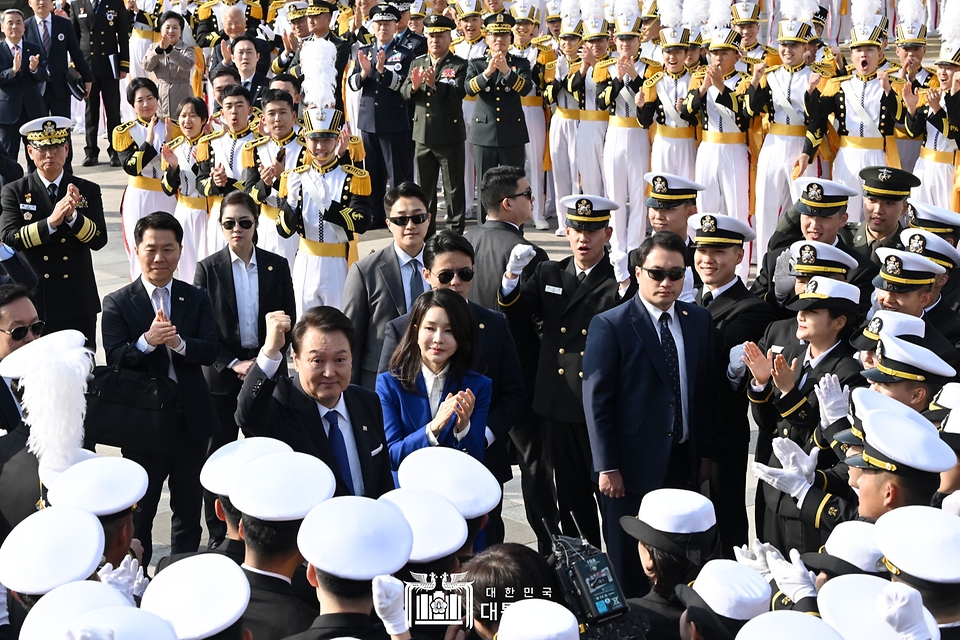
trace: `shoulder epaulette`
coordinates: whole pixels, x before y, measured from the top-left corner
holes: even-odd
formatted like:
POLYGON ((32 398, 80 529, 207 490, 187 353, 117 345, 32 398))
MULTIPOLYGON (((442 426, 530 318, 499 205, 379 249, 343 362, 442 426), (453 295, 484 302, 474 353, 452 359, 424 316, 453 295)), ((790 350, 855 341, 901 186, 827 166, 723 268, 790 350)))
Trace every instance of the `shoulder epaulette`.
POLYGON ((752 76, 745 72, 738 72, 738 74, 740 79, 735 89, 735 94, 742 95, 746 93, 752 81, 752 76))
POLYGON ((350 177, 349 189, 351 193, 361 196, 369 196, 372 191, 372 182, 369 172, 365 170, 349 164, 342 164, 341 167, 350 177))
POLYGON ((759 64, 764 62, 764 60, 760 58, 755 58, 747 56, 742 56, 741 59, 745 64, 750 65, 754 65, 759 64))
POLYGON ((769 73, 778 69, 783 65, 774 65, 766 68, 764 72, 765 74, 769 74, 769 73))
POLYGON ((216 131, 212 132, 201 137, 199 141, 201 143, 207 142, 225 135, 226 131, 223 129, 216 131))
POLYGON ((659 80, 665 75, 662 71, 658 72, 645 81, 643 87, 645 88, 650 87, 654 87, 659 80))
POLYGON ((698 66, 691 74, 692 78, 703 79, 706 75, 706 68, 702 66, 698 66))
POLYGON ((552 36, 548 35, 544 35, 542 36, 536 37, 531 40, 532 43, 538 45, 550 43, 552 40, 552 36))
POLYGON ((186 140, 185 136, 179 136, 170 141, 167 146, 171 149, 175 149, 182 143, 186 140))
POLYGON ((203 20, 208 20, 211 16, 213 7, 218 4, 220 0, 210 0, 203 3, 198 7, 196 12, 198 19, 203 20))
POLYGON ((308 171, 312 168, 312 164, 305 164, 297 166, 293 169, 285 171, 284 174, 292 172, 299 174, 304 173, 308 171))
POLYGON ((935 75, 931 75, 928 79, 926 88, 933 89, 939 89, 941 85, 939 78, 935 75))
POLYGON ((269 141, 271 139, 266 136, 260 136, 262 137, 257 137, 244 143, 243 148, 246 149, 250 148, 251 149, 259 146, 269 141))
POLYGON ((257 137, 244 143, 241 153, 241 163, 244 169, 249 169, 255 167, 257 163, 255 149, 270 140, 270 138, 266 136, 261 137, 257 137))
POLYGON ((463 36, 455 38, 451 42, 451 47, 461 43, 465 41, 465 38, 463 36))
POLYGON ((286 170, 282 172, 277 186, 278 196, 281 199, 286 199, 288 195, 288 178, 291 173, 301 174, 311 169, 311 164, 307 164, 302 165, 290 170, 286 170))
POLYGON ((610 74, 609 67, 617 63, 617 58, 612 58, 612 57, 597 62, 593 67, 592 74, 594 81, 598 83, 606 81, 610 78, 610 74))
POLYGON ((657 98, 657 94, 656 85, 664 75, 662 71, 656 73, 644 82, 642 89, 643 95, 645 102, 653 103, 657 98))
POLYGON ((619 58, 615 58, 611 57, 600 61, 596 63, 595 68, 604 68, 616 64, 619 58))
POLYGON ((777 50, 776 50, 771 47, 767 45, 762 45, 761 43, 761 48, 766 52, 764 53, 770 54, 779 55, 778 54, 777 50))
POLYGON ((826 81, 821 90, 821 95, 824 97, 831 97, 837 94, 840 89, 841 83, 848 80, 852 77, 849 75, 827 78, 826 81))
POLYGON ((197 143, 196 156, 196 160, 199 162, 207 161, 210 157, 210 148, 209 144, 211 140, 215 139, 224 135, 224 131, 222 130, 202 136, 197 143))
POLYGON ((113 131, 111 140, 113 148, 117 151, 122 151, 135 144, 129 131, 135 124, 137 120, 131 120, 115 127, 113 131))

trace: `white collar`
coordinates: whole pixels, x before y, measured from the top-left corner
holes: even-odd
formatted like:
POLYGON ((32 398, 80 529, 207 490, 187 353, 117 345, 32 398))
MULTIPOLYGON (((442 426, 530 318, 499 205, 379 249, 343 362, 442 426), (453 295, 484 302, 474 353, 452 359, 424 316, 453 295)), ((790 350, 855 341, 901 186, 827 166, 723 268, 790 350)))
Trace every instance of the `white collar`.
POLYGON ((938 296, 937 300, 933 302, 930 306, 924 309, 924 314, 928 313, 929 312, 933 309, 935 308, 942 298, 942 296, 938 296))
POLYGON ((253 567, 246 563, 242 563, 241 567, 250 572, 274 578, 285 581, 287 583, 292 585, 292 579, 284 575, 259 569, 255 567, 253 567))
POLYGON ((63 169, 59 176, 52 182, 45 179, 38 171, 37 176, 43 184, 46 189, 52 184, 56 185, 58 189, 65 175, 63 169))
POLYGON ((424 266, 423 257, 423 247, 420 251, 417 256, 413 257, 408 254, 404 251, 394 242, 393 246, 396 254, 398 257, 401 268, 415 258, 416 258, 421 266, 424 266))
POLYGON ((840 341, 839 341, 823 353, 815 358, 811 358, 810 353, 811 348, 808 344, 805 354, 804 363, 805 366, 808 362, 811 369, 815 369, 830 352, 840 344, 840 341))
POLYGON ((676 301, 667 309, 663 310, 655 306, 646 300, 638 293, 638 298, 651 316, 655 321, 655 329, 656 327, 656 320, 657 322, 663 313, 667 313, 673 323, 676 319, 676 301))
POLYGON ((14 43, 10 42, 12 41, 6 40, 7 47, 8 46, 12 53, 14 51, 14 47, 18 47, 23 48, 23 39, 19 40, 21 41, 14 43))
MULTIPOLYGON (((165 289, 172 298, 172 286, 173 278, 165 285, 161 287, 158 287, 152 284, 146 279, 144 275, 141 275, 141 281, 146 291, 148 298, 152 299, 154 290, 159 289, 165 289)), ((169 312, 169 308, 167 311, 169 312)))
POLYGON ((342 393, 337 403, 333 409, 329 409, 318 402, 317 403, 320 412, 321 418, 325 417, 328 412, 335 411, 344 419, 348 419, 349 415, 345 403, 344 396, 342 393))
POLYGON ((228 251, 231 257, 231 264, 240 261, 244 268, 249 268, 249 266, 257 266, 256 248, 254 247, 249 263, 244 263, 242 259, 235 253, 229 245, 227 245, 228 251))
POLYGON ((421 364, 421 372, 424 377, 425 384, 428 394, 433 385, 438 378, 444 384, 449 370, 449 364, 442 369, 438 374, 434 374, 425 364, 421 364))
POLYGON ((731 281, 724 285, 711 289, 706 285, 704 285, 706 291, 702 292, 705 293, 708 291, 712 294, 714 300, 737 283, 740 277, 736 276, 731 281))

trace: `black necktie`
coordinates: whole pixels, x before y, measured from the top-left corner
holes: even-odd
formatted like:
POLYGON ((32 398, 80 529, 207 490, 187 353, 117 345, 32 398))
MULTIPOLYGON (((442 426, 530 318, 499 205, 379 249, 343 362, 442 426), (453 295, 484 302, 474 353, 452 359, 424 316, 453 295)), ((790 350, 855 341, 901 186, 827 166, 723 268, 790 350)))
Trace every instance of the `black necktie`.
POLYGON ((588 276, 587 275, 586 271, 581 271, 577 276, 578 284, 582 284, 586 278, 588 276))
POLYGON ((710 305, 714 298, 712 291, 706 291, 702 296, 702 306, 706 308, 710 305))
POLYGON ((663 348, 672 391, 675 399, 675 409, 672 430, 672 436, 674 443, 679 443, 683 437, 682 404, 680 374, 678 353, 676 344, 669 327, 670 315, 664 311, 659 318, 659 330, 662 348, 663 348))
POLYGON ((48 195, 53 203, 56 205, 58 192, 58 188, 56 184, 50 184, 47 188, 48 195))
POLYGON ((812 369, 810 365, 810 361, 806 360, 803 364, 800 370, 799 376, 797 380, 797 388, 802 387, 805 383, 809 374, 811 373, 812 369))

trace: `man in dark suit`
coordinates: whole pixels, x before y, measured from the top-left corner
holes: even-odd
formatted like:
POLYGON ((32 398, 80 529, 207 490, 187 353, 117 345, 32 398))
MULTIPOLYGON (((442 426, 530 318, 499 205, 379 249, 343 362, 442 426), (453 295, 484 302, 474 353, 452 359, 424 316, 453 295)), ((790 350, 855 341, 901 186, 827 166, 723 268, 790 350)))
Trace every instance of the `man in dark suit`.
POLYGON ((413 117, 413 137, 416 161, 420 180, 430 197, 429 210, 432 216, 430 234, 435 233, 437 204, 436 185, 442 168, 447 216, 453 230, 462 234, 465 228, 464 155, 465 128, 462 108, 466 67, 466 61, 451 52, 451 31, 457 26, 453 20, 443 15, 433 14, 424 19, 429 53, 415 59, 401 89, 402 96, 415 106, 413 117))
MULTIPOLYGON (((86 94, 89 95, 94 79, 81 50, 78 37, 69 19, 52 13, 54 6, 53 0, 30 0, 29 4, 35 15, 25 20, 26 38, 40 44, 47 54, 47 67, 49 76, 43 93, 44 107, 44 115, 71 116, 71 93, 67 84, 66 75, 69 69, 68 56, 74 67, 81 77, 86 87, 86 94)), ((72 145, 64 168, 67 173, 72 173, 72 145)), ((33 161, 28 158, 28 168, 34 169, 33 161)))
POLYGON ((0 19, 0 30, 4 35, 3 46, 0 46, 0 90, 0 145, 8 156, 17 158, 21 136, 19 129, 26 122, 43 115, 42 102, 42 87, 48 76, 46 56, 41 46, 24 38, 24 15, 17 9, 6 9, 0 19))
MULTIPOLYGON (((505 316, 501 313, 483 307, 473 302, 467 302, 477 326, 477 337, 470 369, 491 379, 493 388, 486 427, 486 446, 483 463, 502 485, 513 478, 507 448, 508 436, 521 414, 526 403, 521 367, 516 347, 505 316)), ((432 289, 449 289, 468 299, 474 275, 474 249, 467 240, 451 231, 443 231, 429 238, 424 247, 424 275, 432 289)), ((389 371, 390 360, 409 323, 409 313, 387 323, 378 372, 389 371)), ((489 520, 485 528, 487 545, 498 544, 504 541, 504 527, 501 515, 502 502, 488 514, 489 520)))
POLYGON ((395 241, 383 249, 363 257, 350 267, 345 283, 343 297, 343 311, 352 322, 356 333, 356 341, 353 359, 352 382, 371 390, 375 389, 376 377, 384 339, 385 327, 389 321, 408 313, 416 297, 429 287, 422 275, 424 243, 431 215, 427 212, 428 198, 418 186, 412 183, 404 183, 388 192, 383 202, 388 211, 387 223, 395 241))
MULTIPOLYGON (((466 95, 476 97, 477 101, 468 139, 474 146, 474 159, 477 175, 482 176, 492 167, 506 165, 523 167, 525 163, 525 146, 529 139, 520 98, 534 90, 529 62, 524 57, 511 55, 509 51, 513 41, 514 18, 508 13, 490 14, 484 21, 487 52, 486 57, 469 60, 466 77, 466 95)), ((481 190, 480 195, 479 223, 484 223, 486 214, 483 205, 483 195, 481 190)))
MULTIPOLYGON (((521 284, 532 277, 538 265, 549 258, 545 251, 524 238, 521 226, 530 221, 533 207, 532 196, 523 196, 531 188, 522 168, 506 166, 492 168, 482 177, 488 216, 484 225, 472 228, 465 236, 474 248, 476 265, 473 284, 468 293, 469 300, 489 309, 500 310, 497 295, 512 249, 519 244, 532 247, 536 254, 520 276, 521 284)), ((510 331, 516 344, 527 395, 523 411, 510 433, 521 471, 521 486, 527 519, 538 536, 538 548, 543 555, 549 553, 551 548, 550 535, 541 522, 544 518, 549 522, 556 522, 558 517, 552 466, 545 444, 544 430, 540 418, 533 407, 540 350, 539 331, 532 316, 510 318, 510 331)))
POLYGON ((100 188, 97 184, 65 173, 64 168, 69 149, 68 137, 73 124, 68 118, 49 116, 32 121, 22 128, 29 144, 27 151, 36 164, 37 171, 5 186, 0 193, 0 235, 10 247, 22 253, 37 274, 41 274, 34 297, 40 315, 47 324, 47 333, 69 328, 79 330, 86 336, 88 345, 94 349, 96 342, 96 318, 101 308, 91 252, 106 246, 107 234, 100 188))
MULTIPOLYGON (((372 10, 370 18, 374 27, 375 41, 357 50, 353 71, 348 80, 350 88, 361 93, 357 123, 366 153, 365 166, 371 175, 372 185, 371 201, 381 202, 387 182, 394 187, 413 178, 407 171, 413 166, 404 157, 411 152, 408 144, 410 125, 406 104, 400 90, 415 55, 412 50, 399 47, 394 37, 400 13, 393 5, 379 4, 372 10)), ((382 213, 374 211, 374 226, 382 220, 382 213)))
POLYGON ((353 325, 343 313, 331 307, 314 307, 304 313, 292 330, 293 361, 298 375, 293 379, 278 375, 286 333, 291 331, 292 322, 286 313, 279 311, 267 313, 267 339, 245 379, 238 400, 236 419, 245 435, 268 436, 284 441, 297 451, 319 457, 336 475, 336 495, 355 495, 376 498, 394 488, 379 397, 373 392, 351 384, 352 356, 355 335, 353 325))
MULTIPOLYGON (((212 366, 204 366, 203 371, 218 414, 221 429, 209 442, 207 456, 237 438, 239 430, 234 418, 237 406, 237 399, 244 377, 252 366, 266 338, 266 312, 281 310, 291 317, 295 315, 295 302, 289 266, 285 258, 254 246, 253 240, 259 216, 258 208, 250 196, 236 190, 224 197, 220 210, 220 224, 229 235, 227 246, 198 263, 194 284, 207 292, 211 302, 220 346, 219 354, 212 366), (247 229, 242 226, 246 220, 252 225, 247 229)), ((215 496, 205 490, 204 495, 206 521, 211 543, 218 543, 226 537, 226 526, 216 515, 214 506, 215 496)), ((285 361, 281 366, 281 376, 286 374, 285 361)))
POLYGON ((259 57, 254 63, 256 71, 265 75, 271 71, 271 60, 274 44, 258 36, 257 30, 259 23, 251 28, 248 27, 242 3, 229 6, 225 3, 221 15, 223 19, 223 30, 210 42, 211 54, 208 69, 214 69, 223 64, 236 67, 232 49, 236 38, 245 35, 252 39, 259 57))
POLYGON ((176 430, 172 451, 165 453, 140 451, 125 447, 122 454, 142 465, 149 475, 149 484, 135 521, 135 535, 144 546, 143 566, 148 566, 152 553, 152 527, 164 482, 169 476, 171 519, 171 553, 194 551, 198 549, 202 531, 200 523, 202 496, 199 474, 205 460, 207 440, 219 430, 217 415, 200 366, 213 364, 221 349, 209 299, 205 292, 173 278, 179 259, 183 230, 176 218, 164 213, 153 213, 139 220, 134 231, 136 254, 142 269, 142 277, 104 298, 102 334, 107 363, 147 371, 174 382, 178 391, 181 413, 177 424, 170 427, 176 430))
POLYGON ((584 373, 582 362, 590 321, 599 313, 615 306, 629 297, 631 282, 626 272, 626 255, 613 264, 604 247, 611 235, 610 214, 619 205, 599 196, 584 195, 563 197, 560 204, 568 210, 566 237, 573 255, 559 262, 544 261, 524 283, 518 279, 537 253, 530 245, 520 244, 512 249, 503 277, 497 300, 511 322, 534 317, 542 320, 542 340, 535 384, 534 409, 541 418, 554 466, 561 532, 565 535, 579 536, 571 511, 588 541, 600 547, 600 525, 597 513, 596 483, 591 478, 591 457, 582 393, 584 373))
POLYGON ((746 469, 750 437, 746 392, 743 382, 745 367, 740 358, 743 343, 760 341, 768 325, 775 320, 773 309, 748 291, 736 273, 736 268, 744 258, 744 244, 755 240, 756 235, 750 226, 732 217, 703 214, 694 218, 695 266, 703 282, 703 288, 697 293, 696 304, 709 310, 716 330, 716 380, 718 409, 716 444, 711 472, 711 497, 714 502, 724 555, 733 560, 733 547, 748 544, 748 521, 743 497, 746 492, 746 469))
POLYGON ((269 78, 257 68, 261 55, 257 46, 257 40, 248 34, 241 34, 232 40, 227 47, 221 48, 230 54, 229 58, 224 58, 222 64, 227 66, 234 65, 240 76, 240 84, 251 93, 251 105, 260 109, 262 96, 269 88, 269 78))
POLYGON ((610 560, 627 597, 643 596, 645 579, 634 539, 623 534, 620 517, 636 517, 642 497, 651 490, 667 487, 696 490, 708 476, 714 445, 716 382, 714 331, 710 314, 705 309, 679 301, 686 259, 685 242, 674 233, 656 233, 640 245, 636 275, 640 293, 627 303, 596 316, 590 324, 583 364, 583 398, 595 474, 599 482, 605 537, 610 560))
POLYGON ((111 166, 120 167, 119 155, 112 147, 111 132, 121 124, 119 81, 127 76, 129 69, 129 36, 128 13, 122 0, 79 0, 72 5, 71 16, 75 33, 79 38, 85 61, 94 78, 86 103, 85 121, 86 137, 84 167, 97 165, 99 152, 98 141, 102 97, 108 135, 108 151, 111 166))

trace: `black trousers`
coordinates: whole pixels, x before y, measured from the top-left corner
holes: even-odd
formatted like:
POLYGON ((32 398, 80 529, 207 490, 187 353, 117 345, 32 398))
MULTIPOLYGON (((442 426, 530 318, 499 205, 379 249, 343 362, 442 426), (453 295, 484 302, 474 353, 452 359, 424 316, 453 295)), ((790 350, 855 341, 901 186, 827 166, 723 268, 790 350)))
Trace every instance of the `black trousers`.
POLYGON ((416 162, 421 186, 429 197, 428 209, 432 215, 428 235, 432 235, 436 230, 437 203, 436 186, 442 168, 443 185, 449 228, 462 235, 465 228, 465 202, 464 179, 465 151, 464 142, 452 144, 428 146, 416 143, 416 162))
POLYGON ((45 320, 44 334, 49 334, 66 329, 72 329, 82 332, 86 338, 86 347, 96 352, 96 331, 97 315, 92 315, 83 317, 52 320, 45 320))
POLYGON ((169 487, 169 503, 172 511, 171 524, 171 554, 194 552, 198 550, 202 534, 201 518, 202 493, 199 476, 206 457, 206 442, 195 439, 189 432, 181 416, 177 429, 173 452, 168 454, 158 454, 122 449, 122 455, 140 464, 147 472, 149 479, 147 493, 139 503, 139 512, 134 515, 134 535, 142 543, 144 551, 142 566, 148 567, 152 556, 152 531, 165 479, 169 487))
POLYGON ((553 481, 554 469, 545 437, 544 419, 529 408, 525 414, 510 430, 509 435, 521 473, 521 488, 526 518, 537 536, 538 550, 544 557, 552 551, 550 534, 543 523, 544 518, 550 523, 552 530, 556 531, 559 515, 557 504, 557 491, 553 481))
POLYGON ((410 136, 409 132, 386 133, 373 133, 360 131, 366 155, 364 165, 370 173, 372 188, 370 200, 373 205, 373 224, 382 223, 387 215, 382 205, 388 182, 391 187, 396 187, 401 183, 412 180, 412 159, 408 159, 407 155, 413 152, 408 142, 410 136))
POLYGON ((112 146, 112 134, 115 128, 121 124, 120 111, 120 99, 119 80, 112 77, 95 77, 92 86, 90 95, 86 100, 85 121, 86 132, 85 141, 85 155, 89 158, 97 158, 99 154, 98 139, 101 97, 106 115, 108 150, 108 154, 112 156, 115 152, 112 146))
POLYGON ((746 490, 746 469, 748 457, 748 442, 744 442, 741 447, 719 450, 713 458, 710 482, 710 495, 715 508, 719 530, 723 557, 734 560, 733 547, 748 544, 749 530, 747 514, 744 502, 746 490))
POLYGON ((549 449, 554 465, 556 492, 559 510, 559 521, 561 533, 567 536, 579 536, 574 518, 588 541, 597 548, 601 547, 600 524, 598 513, 599 489, 592 477, 592 456, 586 424, 562 422, 543 417, 543 423, 549 445, 549 449))
POLYGON ((20 128, 27 120, 26 106, 22 106, 20 114, 16 122, 8 124, 0 124, 0 147, 2 147, 2 153, 15 161, 18 157, 21 140, 26 144, 26 139, 18 133, 20 128))
MULTIPOLYGON (((239 429, 235 420, 239 392, 242 385, 237 384, 236 394, 212 395, 213 402, 219 419, 220 431, 208 440, 206 452, 206 459, 223 446, 237 440, 239 433, 239 429)), ((217 496, 203 489, 204 516, 210 541, 219 541, 225 539, 227 531, 225 523, 216 517, 215 504, 217 496)))
POLYGON ((523 168, 525 164, 525 144, 499 147, 483 146, 474 144, 474 158, 476 171, 479 202, 480 202, 478 223, 482 225, 486 221, 486 212, 482 203, 483 194, 480 188, 483 175, 487 170, 499 166, 514 166, 523 168))

